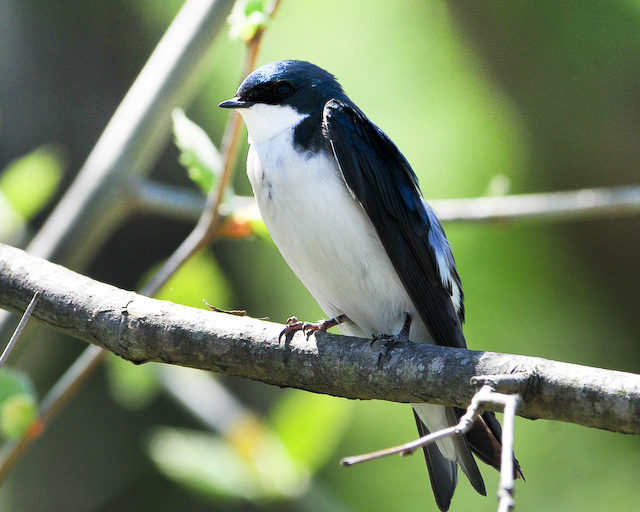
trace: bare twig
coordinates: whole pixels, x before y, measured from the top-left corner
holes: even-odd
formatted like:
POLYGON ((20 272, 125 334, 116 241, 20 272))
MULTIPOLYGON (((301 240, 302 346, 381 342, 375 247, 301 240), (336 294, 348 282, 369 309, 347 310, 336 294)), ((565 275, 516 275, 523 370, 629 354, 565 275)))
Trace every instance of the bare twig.
POLYGON ((8 358, 10 353, 29 320, 40 297, 40 292, 36 291, 33 296, 12 336, 6 346, 0 358, 0 367, 2 367, 8 358))
POLYGON ((520 406, 521 400, 519 395, 502 395, 505 401, 504 406, 503 415, 501 467, 500 481, 497 495, 499 500, 499 505, 498 512, 507 512, 512 510, 515 506, 514 496, 515 490, 513 463, 514 452, 513 448, 515 435, 515 418, 517 411, 520 406))
POLYGON ((351 456, 343 458, 340 463, 345 466, 350 466, 396 454, 403 456, 411 455, 421 448, 442 439, 455 436, 461 435, 468 432, 482 412, 481 406, 490 403, 494 403, 487 398, 487 394, 490 386, 486 385, 477 392, 472 399, 470 404, 467 408, 467 412, 461 417, 458 424, 454 426, 434 432, 410 442, 361 455, 351 456))
POLYGON ((283 325, 239 316, 213 312, 159 301, 92 280, 8 246, 0 245, 0 307, 20 312, 25 308, 36 288, 43 292, 33 317, 51 327, 104 348, 134 362, 157 361, 244 377, 272 384, 357 399, 379 399, 410 403, 422 402, 465 407, 474 393, 469 381, 473 376, 520 373, 526 376, 523 405, 518 414, 523 417, 551 419, 624 433, 640 434, 640 375, 564 363, 526 356, 492 353, 408 343, 395 347, 389 361, 379 370, 376 364, 377 352, 370 349, 370 340, 329 334, 316 334, 309 339, 296 335, 285 343, 277 342, 283 325))
POLYGON ((522 375, 500 375, 494 376, 473 377, 472 382, 485 382, 472 398, 466 412, 461 418, 457 425, 430 434, 413 441, 389 448, 361 455, 346 457, 341 460, 341 465, 350 466, 395 454, 403 456, 410 455, 421 448, 444 438, 462 435, 471 429, 475 421, 482 413, 485 407, 489 405, 503 407, 504 417, 503 421, 500 481, 497 494, 499 501, 498 512, 509 512, 515 507, 514 494, 515 490, 514 477, 514 440, 515 418, 517 411, 521 404, 520 394, 506 394, 496 392, 496 382, 499 382, 502 387, 511 390, 525 391, 525 382, 522 375))

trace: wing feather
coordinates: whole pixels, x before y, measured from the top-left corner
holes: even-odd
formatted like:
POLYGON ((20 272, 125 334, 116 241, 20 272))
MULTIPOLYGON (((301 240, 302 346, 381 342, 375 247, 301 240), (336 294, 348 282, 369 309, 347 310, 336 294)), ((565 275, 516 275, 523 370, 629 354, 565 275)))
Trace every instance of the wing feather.
POLYGON ((353 104, 334 99, 326 103, 323 114, 323 126, 347 187, 364 208, 377 231, 389 257, 412 301, 436 344, 464 348, 466 344, 462 330, 464 310, 461 284, 449 246, 439 221, 423 200, 415 174, 394 143, 353 104))

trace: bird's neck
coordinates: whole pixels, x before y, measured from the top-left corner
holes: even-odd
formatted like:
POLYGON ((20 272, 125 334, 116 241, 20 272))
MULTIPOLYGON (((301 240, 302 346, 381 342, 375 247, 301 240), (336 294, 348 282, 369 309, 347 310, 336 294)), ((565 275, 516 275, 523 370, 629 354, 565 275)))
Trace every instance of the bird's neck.
POLYGON ((259 144, 275 137, 285 131, 292 128, 309 116, 300 113, 290 106, 256 104, 249 108, 239 110, 247 126, 250 145, 259 144))

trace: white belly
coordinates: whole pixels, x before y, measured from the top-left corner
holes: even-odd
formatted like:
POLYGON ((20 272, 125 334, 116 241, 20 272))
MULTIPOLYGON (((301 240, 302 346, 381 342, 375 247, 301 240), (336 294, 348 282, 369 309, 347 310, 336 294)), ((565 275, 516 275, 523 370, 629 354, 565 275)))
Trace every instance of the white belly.
MULTIPOLYGON (((377 235, 375 229, 361 206, 350 194, 338 172, 335 162, 319 153, 308 160, 297 154, 282 155, 277 148, 288 147, 287 141, 278 141, 278 137, 251 147, 248 162, 248 174, 263 218, 275 243, 285 260, 329 317, 344 313, 355 325, 343 325, 341 331, 353 335, 370 336, 380 333, 397 333, 402 327, 406 312, 413 313, 416 341, 428 342, 429 338, 377 235)), ((285 132, 279 137, 291 137, 291 132, 285 132)))

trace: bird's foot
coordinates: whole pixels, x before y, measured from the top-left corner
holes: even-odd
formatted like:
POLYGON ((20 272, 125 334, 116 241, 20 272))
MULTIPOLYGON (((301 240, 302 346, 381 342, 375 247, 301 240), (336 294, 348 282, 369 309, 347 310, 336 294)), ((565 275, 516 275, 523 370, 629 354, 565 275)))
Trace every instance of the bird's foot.
POLYGON ((374 337, 371 342, 370 346, 379 341, 383 341, 383 344, 378 355, 377 365, 380 369, 382 366, 382 361, 388 354, 393 347, 398 344, 410 341, 409 338, 410 328, 412 319, 410 314, 406 313, 404 324, 400 332, 392 335, 381 333, 374 337))
POLYGON ((343 314, 333 318, 316 322, 303 322, 297 319, 297 317, 293 316, 288 319, 285 327, 281 332, 278 339, 280 343, 283 336, 285 337, 298 331, 302 331, 308 340, 312 333, 319 332, 325 332, 330 328, 335 326, 347 320, 347 316, 343 314))

